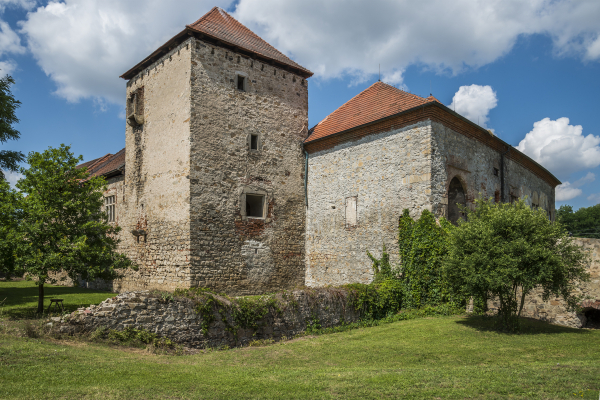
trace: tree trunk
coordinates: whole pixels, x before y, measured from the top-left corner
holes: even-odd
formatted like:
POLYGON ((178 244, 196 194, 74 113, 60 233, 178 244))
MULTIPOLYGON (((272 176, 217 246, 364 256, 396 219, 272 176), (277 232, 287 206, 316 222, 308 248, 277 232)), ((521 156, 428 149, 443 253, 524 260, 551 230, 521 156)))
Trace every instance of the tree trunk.
POLYGON ((38 300, 38 307, 37 312, 38 314, 42 314, 43 313, 44 303, 44 287, 42 283, 41 283, 39 284, 38 285, 38 291, 39 295, 38 300))

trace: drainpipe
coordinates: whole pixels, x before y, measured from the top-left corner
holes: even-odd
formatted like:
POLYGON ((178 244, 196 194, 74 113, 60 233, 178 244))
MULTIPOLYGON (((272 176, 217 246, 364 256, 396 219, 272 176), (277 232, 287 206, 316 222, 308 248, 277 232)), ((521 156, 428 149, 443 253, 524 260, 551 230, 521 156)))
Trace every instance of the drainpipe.
POLYGON ((506 202, 505 197, 505 180, 504 167, 505 169, 504 162, 505 156, 510 150, 510 145, 505 152, 501 153, 501 157, 500 164, 501 168, 500 169, 501 189, 501 202, 506 202))
POLYGON ((308 207, 307 186, 308 178, 308 154, 306 150, 304 150, 305 158, 305 166, 304 179, 305 199, 305 205, 307 209, 308 207))

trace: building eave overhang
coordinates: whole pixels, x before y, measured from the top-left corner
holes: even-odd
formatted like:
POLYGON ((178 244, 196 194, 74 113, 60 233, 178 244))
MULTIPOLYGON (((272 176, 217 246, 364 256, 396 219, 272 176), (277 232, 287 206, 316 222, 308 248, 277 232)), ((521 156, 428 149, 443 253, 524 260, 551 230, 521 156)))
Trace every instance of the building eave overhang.
MULTIPOLYGON (((468 124, 472 127, 477 129, 479 134, 496 144, 492 147, 496 149, 510 150, 511 153, 515 152, 527 161, 526 163, 532 163, 536 166, 541 169, 544 180, 554 187, 562 183, 554 175, 541 165, 511 145, 505 142, 485 129, 440 103, 436 101, 432 101, 389 116, 338 132, 322 137, 310 140, 310 136, 303 142, 304 148, 309 154, 318 151, 316 144, 335 138, 343 142, 345 136, 349 136, 348 140, 353 140, 351 133, 396 118, 408 115, 421 113, 422 117, 416 119, 417 122, 431 119, 430 114, 425 113, 426 110, 433 107, 438 108, 452 117, 459 119, 463 122, 468 124)), ((475 139, 489 146, 487 143, 476 137, 475 139)), ((508 158, 515 159, 515 157, 508 154, 508 158)), ((527 169, 531 169, 519 162, 527 169)))
POLYGON ((119 77, 127 80, 131 79, 165 55, 173 48, 182 43, 190 37, 194 37, 200 40, 222 47, 227 48, 235 52, 246 55, 251 58, 267 63, 296 74, 306 79, 312 76, 313 72, 303 68, 294 67, 257 52, 252 51, 206 33, 198 31, 188 25, 185 29, 180 32, 135 66, 119 77))

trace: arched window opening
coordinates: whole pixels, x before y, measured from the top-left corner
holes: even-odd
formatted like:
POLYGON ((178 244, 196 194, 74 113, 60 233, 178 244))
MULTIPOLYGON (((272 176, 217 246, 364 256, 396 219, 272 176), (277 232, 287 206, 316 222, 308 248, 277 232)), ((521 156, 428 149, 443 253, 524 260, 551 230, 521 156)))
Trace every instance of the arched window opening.
POLYGON ((459 179, 455 177, 451 180, 448 191, 448 218, 450 222, 456 225, 459 219, 464 217, 464 213, 459 209, 459 205, 465 208, 466 204, 466 198, 464 190, 462 185, 459 179))

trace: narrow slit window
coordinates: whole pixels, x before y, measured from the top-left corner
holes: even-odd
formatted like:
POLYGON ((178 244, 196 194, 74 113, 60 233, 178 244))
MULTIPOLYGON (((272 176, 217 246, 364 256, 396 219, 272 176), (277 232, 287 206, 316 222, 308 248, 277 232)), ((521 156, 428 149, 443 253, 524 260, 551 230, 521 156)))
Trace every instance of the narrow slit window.
POLYGON ((253 150, 258 150, 258 135, 252 134, 250 138, 250 149, 253 150))
POLYGON ((237 77, 237 89, 241 91, 245 91, 245 79, 247 79, 243 76, 239 75, 237 77))
POLYGON ((260 195, 254 195, 246 194, 246 216, 252 218, 264 218, 264 196, 260 195))

